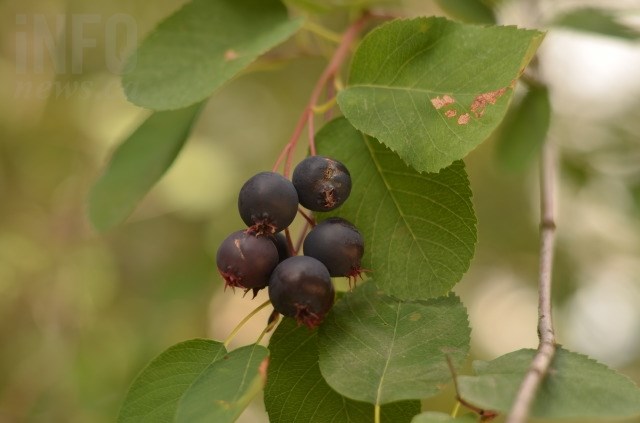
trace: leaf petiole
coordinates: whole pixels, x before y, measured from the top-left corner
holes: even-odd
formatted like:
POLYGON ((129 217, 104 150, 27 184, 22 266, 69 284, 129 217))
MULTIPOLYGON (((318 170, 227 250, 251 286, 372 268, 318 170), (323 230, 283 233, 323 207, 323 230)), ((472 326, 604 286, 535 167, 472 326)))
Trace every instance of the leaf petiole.
MULTIPOLYGON (((268 300, 263 303, 257 307, 241 320, 231 333, 225 340, 223 344, 226 349, 230 343, 244 325, 254 316, 259 312, 266 307, 272 303, 268 300)), ((261 334, 260 339, 263 338, 261 334)))
POLYGON ((322 104, 312 106, 312 108, 313 112, 317 114, 321 114, 325 113, 335 106, 337 102, 337 97, 334 96, 326 102, 322 104))
POLYGON ((271 325, 267 325, 263 330, 258 338, 255 343, 257 345, 259 344, 266 333, 271 329, 271 325))
POLYGON ((344 88, 344 84, 341 77, 338 75, 336 75, 334 79, 334 87, 337 92, 339 92, 343 90, 344 88))
POLYGON ((455 418, 456 417, 458 412, 461 405, 461 402, 458 400, 457 399, 453 409, 451 413, 451 417, 455 418))

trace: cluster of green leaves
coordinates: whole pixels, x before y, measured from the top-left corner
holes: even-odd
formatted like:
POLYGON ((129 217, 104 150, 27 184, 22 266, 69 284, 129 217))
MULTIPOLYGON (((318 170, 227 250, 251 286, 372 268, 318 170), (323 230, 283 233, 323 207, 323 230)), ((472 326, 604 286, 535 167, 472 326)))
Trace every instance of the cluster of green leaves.
MULTIPOLYGON (((309 331, 285 319, 276 330, 267 349, 256 344, 228 352, 222 344, 208 340, 191 340, 171 347, 148 365, 133 383, 120 413, 119 421, 233 422, 265 383, 265 406, 272 422, 369 422, 378 406, 383 421, 404 422, 475 421, 473 416, 452 417, 432 412, 420 414, 420 400, 438 393, 452 379, 447 361, 459 368, 468 357, 470 330, 466 309, 451 291, 469 267, 476 241, 476 221, 463 158, 498 127, 505 117, 517 82, 542 40, 542 32, 509 27, 468 25, 434 17, 392 21, 378 26, 363 39, 353 57, 346 88, 337 95, 343 117, 327 123, 316 136, 319 152, 344 162, 351 171, 354 189, 339 214, 359 227, 366 241, 364 267, 371 270, 371 278, 352 292, 343 295, 317 331, 309 331)), ((204 100, 259 56, 298 31, 303 21, 289 18, 286 8, 277 0, 193 0, 156 27, 129 61, 123 83, 130 101, 155 111, 115 153, 106 172, 93 188, 89 214, 97 229, 107 229, 122 221, 170 165, 187 138, 204 100)), ((620 417, 640 413, 640 391, 622 376, 580 355, 560 350, 533 411, 537 417, 620 417)), ((461 397, 480 408, 507 412, 533 352, 524 349, 476 367, 476 376, 458 376, 461 397)), ((509 137, 526 139, 526 147, 503 146, 500 153, 511 163, 527 162, 545 137, 550 112, 548 94, 544 87, 529 90, 501 131, 509 137), (531 129, 531 120, 542 124, 531 129)), ((447 2, 452 11, 480 22, 494 22, 493 10, 479 1, 447 2)))

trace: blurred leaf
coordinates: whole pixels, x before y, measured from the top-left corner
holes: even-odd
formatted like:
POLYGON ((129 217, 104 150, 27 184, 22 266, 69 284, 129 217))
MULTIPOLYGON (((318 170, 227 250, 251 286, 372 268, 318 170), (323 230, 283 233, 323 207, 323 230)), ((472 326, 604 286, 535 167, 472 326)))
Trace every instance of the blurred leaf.
POLYGON ((453 417, 447 414, 438 412, 425 412, 414 417, 411 423, 477 423, 478 419, 476 415, 472 414, 468 414, 461 416, 457 417, 453 417))
POLYGON ((284 0, 286 4, 294 6, 313 13, 325 13, 341 9, 348 9, 355 11, 374 6, 389 5, 400 3, 400 0, 284 0))
POLYGON ((357 131, 343 117, 328 123, 317 135, 319 153, 341 160, 349 168, 353 179, 353 186, 349 200, 334 213, 320 216, 338 215, 350 221, 358 227, 365 239, 365 254, 362 267, 371 269, 377 284, 389 294, 402 299, 423 299, 444 295, 458 282, 466 271, 473 256, 476 239, 475 217, 471 200, 471 193, 463 162, 459 161, 436 174, 421 174, 405 165, 399 157, 374 139, 357 131))
POLYGON ((442 18, 418 18, 411 20, 396 20, 378 27, 364 38, 354 56, 347 88, 339 93, 338 100, 342 112, 357 129, 378 139, 400 155, 402 159, 418 171, 435 172, 462 158, 486 138, 499 124, 506 112, 514 83, 534 54, 543 37, 541 32, 510 27, 482 27, 452 22, 442 18))
POLYGON ((261 55, 287 39, 301 27, 302 19, 289 20, 286 8, 277 0, 193 0, 162 22, 142 43, 136 52, 127 61, 123 78, 123 85, 129 100, 138 105, 156 110, 179 109, 205 99, 214 91, 261 55))
POLYGON ((535 88, 531 87, 520 103, 515 106, 508 114, 499 130, 496 145, 496 151, 499 162, 504 168, 513 171, 520 171, 527 167, 537 156, 546 138, 550 122, 551 108, 547 87, 535 88))
POLYGON ((640 33, 634 29, 619 23, 614 15, 610 12, 606 10, 594 8, 582 8, 574 10, 554 19, 551 25, 562 27, 616 37, 630 40, 634 40, 640 38, 640 33))
POLYGON ((570 181, 578 187, 584 187, 591 179, 593 177, 594 171, 589 161, 585 158, 571 154, 571 151, 566 153, 563 153, 560 159, 560 167, 563 177, 570 181))
POLYGON ((492 10, 480 0, 436 0, 436 2, 440 8, 452 17, 461 21, 470 23, 489 24, 495 24, 495 17, 492 10))
POLYGON ((171 165, 183 146, 200 111, 201 103, 187 108, 174 111, 159 112, 152 115, 126 140, 116 149, 105 172, 92 188, 89 200, 89 217, 95 228, 101 231, 109 229, 126 219, 140 201, 171 165))
POLYGON ((262 346, 253 344, 240 348, 229 353, 205 369, 189 387, 181 398, 175 417, 173 421, 177 423, 185 423, 212 422, 221 423, 234 422, 251 401, 262 389, 266 380, 266 368, 268 357, 268 350, 262 346))
MULTIPOLYGON (((265 391, 265 405, 271 423, 323 423, 327 422, 340 423, 368 423, 372 421, 374 413, 373 405, 348 399, 333 391, 322 378, 318 365, 317 332, 297 325, 293 319, 284 318, 270 340, 271 357, 265 391)), ((405 401, 381 406, 382 421, 401 423, 410 422, 412 417, 420 412, 420 403, 416 401, 405 401)))
POLYGON ((226 352, 222 344, 214 341, 201 339, 194 339, 177 344, 171 347, 157 357, 137 376, 127 394, 119 414, 118 422, 153 422, 172 421, 176 413, 179 400, 198 377, 214 362, 222 358, 226 352))
POLYGON ((481 0, 484 4, 494 10, 500 7, 505 3, 507 3, 512 0, 481 0))
POLYGON ((633 184, 633 185, 629 187, 632 196, 637 210, 640 211, 640 184, 633 184))
POLYGON ((395 401, 410 399, 420 399, 437 394, 451 378, 445 355, 449 356, 455 366, 459 366, 465 359, 469 350, 470 332, 466 310, 455 295, 424 301, 402 302, 386 295, 376 287, 371 280, 345 296, 334 307, 319 330, 318 347, 321 373, 332 388, 346 397, 375 404, 384 404, 395 401))
MULTIPOLYGON (((629 417, 640 414, 640 390, 628 378, 585 356, 560 348, 557 352, 549 372, 539 390, 532 409, 532 417, 552 419, 569 418, 605 418, 609 419, 629 417)), ((475 362, 473 366, 478 376, 457 376, 461 398, 481 408, 504 412, 509 410, 519 387, 535 353, 535 350, 523 349, 502 356, 490 362, 475 362)))

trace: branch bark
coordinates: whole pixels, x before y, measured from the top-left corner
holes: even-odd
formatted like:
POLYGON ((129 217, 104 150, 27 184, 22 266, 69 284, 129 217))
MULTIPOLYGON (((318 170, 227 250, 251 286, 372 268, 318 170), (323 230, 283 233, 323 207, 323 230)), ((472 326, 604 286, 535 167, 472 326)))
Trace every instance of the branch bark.
POLYGON ((540 260, 539 281, 538 326, 539 346, 516 396, 510 412, 505 423, 525 423, 539 387, 547 373, 556 351, 556 345, 551 306, 551 295, 553 260, 555 240, 555 172, 556 168, 555 151, 551 143, 547 140, 542 150, 540 170, 540 198, 541 210, 540 233, 540 260))

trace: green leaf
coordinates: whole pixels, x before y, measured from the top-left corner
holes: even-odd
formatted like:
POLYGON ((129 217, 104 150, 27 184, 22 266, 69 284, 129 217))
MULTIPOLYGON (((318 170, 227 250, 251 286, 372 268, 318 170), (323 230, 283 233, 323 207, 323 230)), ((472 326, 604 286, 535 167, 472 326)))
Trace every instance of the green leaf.
POLYGON ((448 414, 437 412, 426 412, 418 415, 414 417, 411 423, 477 423, 478 419, 477 415, 471 414, 467 414, 462 416, 456 417, 452 417, 448 414))
MULTIPOLYGON (((609 419, 630 417, 640 415, 640 390, 628 378, 585 356, 560 348, 557 352, 549 372, 539 390, 532 409, 532 417, 553 419, 566 418, 604 418, 609 419)), ((529 349, 524 349, 507 354, 487 363, 483 362, 473 363, 477 376, 457 376, 461 397, 473 404, 482 408, 503 412, 507 412, 510 408, 520 385, 536 351, 529 349)))
POLYGON ((612 13, 606 10, 591 8, 583 8, 571 11, 555 19, 552 23, 555 26, 564 27, 581 31, 589 32, 631 40, 635 40, 640 38, 640 33, 634 29, 620 23, 612 13))
POLYGON ((543 37, 539 31, 517 29, 513 27, 481 27, 452 22, 442 18, 418 18, 411 20, 396 20, 376 28, 363 40, 354 57, 347 88, 338 94, 338 102, 343 113, 356 128, 378 139, 400 155, 404 161, 419 171, 435 172, 463 157, 490 135, 505 115, 515 82, 535 52, 543 37))
POLYGON ((286 8, 277 0, 193 0, 162 22, 143 42, 135 54, 127 60, 122 83, 129 100, 138 105, 157 110, 178 109, 205 99, 216 89, 251 63, 259 56, 284 41, 300 28, 302 19, 289 20, 286 8))
POLYGON ((341 118, 328 123, 317 135, 319 153, 341 160, 351 170, 353 188, 349 200, 334 213, 320 216, 338 215, 354 223, 363 235, 365 242, 364 268, 370 269, 379 287, 394 296, 403 299, 424 299, 444 295, 458 282, 466 271, 473 256, 476 237, 475 218, 468 181, 463 162, 459 161, 436 174, 421 174, 405 165, 399 157, 377 141, 357 131, 345 119, 341 118))
POLYGON ((480 0, 436 0, 436 2, 440 8, 452 17, 468 23, 491 24, 495 24, 495 17, 491 8, 486 5, 480 0))
POLYGON ((171 165, 183 146, 198 115, 201 108, 201 103, 181 110, 154 113, 126 140, 116 149, 105 172, 92 188, 89 200, 89 217, 95 228, 101 231, 109 229, 126 219, 140 201, 171 165))
POLYGON ((551 109, 548 90, 543 87, 532 87, 519 104, 510 111, 500 128, 496 143, 496 151, 499 162, 506 170, 518 171, 527 167, 537 156, 546 138, 550 123, 551 109))
POLYGON ((386 295, 375 286, 372 281, 368 281, 338 302, 320 327, 318 343, 320 370, 328 384, 338 392, 349 398, 374 404, 385 404, 394 401, 423 398, 437 394, 451 378, 445 355, 449 355, 455 367, 461 366, 468 353, 470 332, 466 310, 455 295, 433 299, 428 301, 402 302, 386 295))
MULTIPOLYGON (((269 365, 267 383, 265 390, 265 405, 271 423, 323 423, 327 422, 340 423, 369 423, 373 420, 374 412, 373 405, 348 399, 333 391, 322 378, 318 365, 317 332, 298 326, 292 319, 284 318, 270 340, 271 359, 269 365)), ((420 403, 416 401, 405 401, 381 406, 381 421, 403 423, 410 422, 412 417, 420 412, 420 403)))
POLYGON ((219 360, 214 362, 202 372, 186 391, 180 401, 174 421, 178 423, 201 423, 214 422, 219 423, 234 422, 251 401, 263 388, 265 381, 268 350, 262 346, 253 344, 240 348, 229 353, 219 360))
POLYGON ((148 364, 146 368, 137 376, 127 394, 119 414, 118 422, 146 422, 150 423, 163 422, 173 422, 180 399, 194 381, 214 362, 222 358, 226 352, 222 343, 201 339, 194 339, 177 344, 169 348, 148 364))

